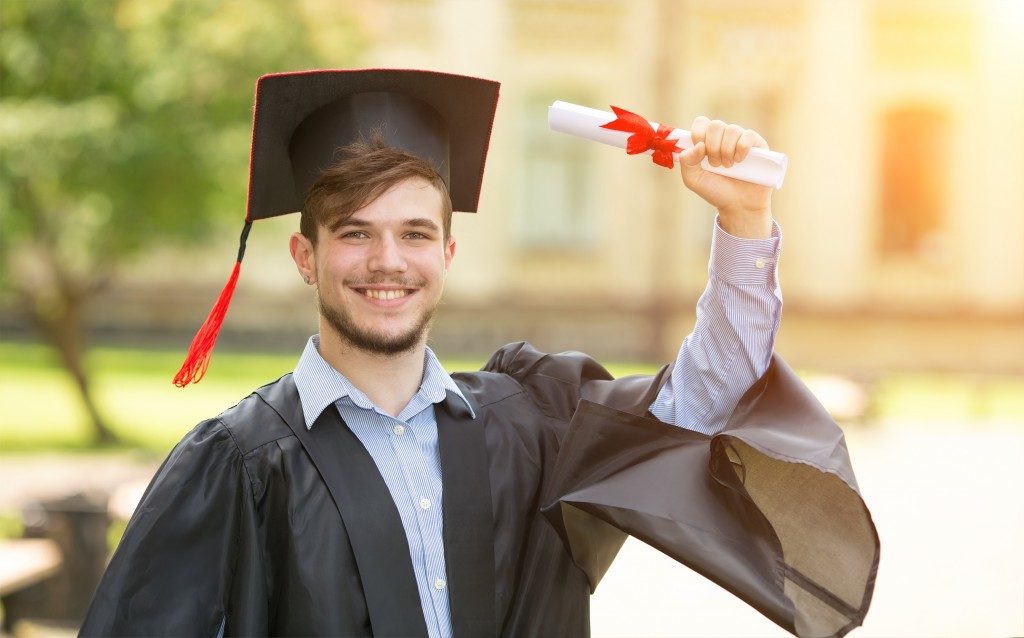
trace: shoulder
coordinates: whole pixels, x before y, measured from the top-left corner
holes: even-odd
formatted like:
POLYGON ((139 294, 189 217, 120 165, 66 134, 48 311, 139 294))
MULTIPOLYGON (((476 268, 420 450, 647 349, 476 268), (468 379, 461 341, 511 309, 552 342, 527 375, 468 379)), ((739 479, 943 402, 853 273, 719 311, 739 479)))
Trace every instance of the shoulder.
POLYGON ((470 390, 485 389, 484 396, 478 399, 482 404, 491 403, 516 394, 528 396, 544 413, 561 418, 571 415, 580 399, 580 387, 589 381, 612 378, 610 374, 591 357, 579 352, 544 353, 525 341, 508 344, 497 350, 479 372, 457 375, 456 379, 470 386, 470 390))
POLYGON ((534 377, 539 375, 567 383, 578 385, 586 381, 613 378, 595 359, 581 352, 570 351, 553 354, 540 351, 528 342, 516 342, 505 345, 494 353, 484 367, 485 371, 500 372, 511 376, 522 382, 530 381, 534 377))
POLYGON ((289 408, 301 410, 295 385, 289 373, 275 381, 260 387, 212 420, 222 425, 227 434, 231 437, 239 451, 243 456, 268 443, 294 435, 286 420, 289 408))
POLYGON ((552 354, 541 352, 526 342, 517 342, 499 348, 484 367, 484 371, 508 375, 521 385, 548 414, 563 416, 572 414, 581 399, 633 414, 644 415, 668 377, 671 366, 665 366, 655 375, 637 375, 616 379, 595 359, 581 352, 571 351, 552 354))

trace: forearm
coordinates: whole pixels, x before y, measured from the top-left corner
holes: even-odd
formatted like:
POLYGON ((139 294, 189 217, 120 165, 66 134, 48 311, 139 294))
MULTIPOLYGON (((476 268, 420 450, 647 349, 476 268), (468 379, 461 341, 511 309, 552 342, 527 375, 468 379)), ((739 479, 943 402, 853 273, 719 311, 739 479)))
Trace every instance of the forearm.
POLYGON ((734 237, 748 239, 766 239, 772 237, 773 230, 775 225, 770 209, 760 210, 723 210, 719 211, 718 222, 721 228, 734 237))
POLYGON ((697 305, 697 320, 693 331, 683 342, 673 366, 672 375, 650 408, 652 413, 662 421, 709 434, 720 431, 742 394, 767 369, 781 317, 782 299, 776 269, 781 239, 778 228, 769 218, 768 239, 745 239, 726 233, 724 226, 716 226, 709 269, 709 282, 697 305))

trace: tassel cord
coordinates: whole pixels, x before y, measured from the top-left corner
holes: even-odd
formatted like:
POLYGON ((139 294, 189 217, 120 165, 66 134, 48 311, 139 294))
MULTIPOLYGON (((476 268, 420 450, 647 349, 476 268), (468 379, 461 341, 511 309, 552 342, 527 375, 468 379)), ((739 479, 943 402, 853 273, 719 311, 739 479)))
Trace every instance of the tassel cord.
POLYGON ((244 257, 247 239, 252 225, 252 221, 246 221, 241 234, 236 262, 227 282, 206 319, 194 337, 184 361, 173 381, 176 386, 180 387, 199 382, 207 371, 217 339, 240 275, 241 262, 244 257))

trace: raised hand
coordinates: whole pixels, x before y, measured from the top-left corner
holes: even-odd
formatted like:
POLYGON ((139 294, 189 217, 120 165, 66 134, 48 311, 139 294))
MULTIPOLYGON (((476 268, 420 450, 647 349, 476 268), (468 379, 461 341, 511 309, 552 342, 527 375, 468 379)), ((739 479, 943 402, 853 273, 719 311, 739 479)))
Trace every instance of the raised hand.
POLYGON ((689 128, 694 146, 681 153, 680 169, 683 182, 691 190, 718 209, 722 226, 729 233, 739 237, 756 238, 769 237, 771 233, 771 188, 711 173, 702 168, 701 162, 706 156, 710 165, 729 167, 745 158, 751 148, 769 148, 765 139, 754 130, 717 120, 711 120, 705 116, 698 116, 689 128))

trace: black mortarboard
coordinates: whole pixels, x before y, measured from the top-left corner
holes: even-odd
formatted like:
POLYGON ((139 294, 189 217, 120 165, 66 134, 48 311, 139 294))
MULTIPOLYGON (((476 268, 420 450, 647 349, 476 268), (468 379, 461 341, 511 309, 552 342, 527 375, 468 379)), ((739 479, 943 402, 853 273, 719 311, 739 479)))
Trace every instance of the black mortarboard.
POLYGON ((335 161, 338 148, 378 132, 388 144, 430 161, 446 182, 454 211, 476 212, 500 84, 494 81, 431 71, 387 69, 321 70, 264 75, 257 80, 246 215, 235 267, 214 308, 192 342, 185 362, 173 381, 179 387, 200 380, 205 373, 221 325, 237 281, 252 221, 300 211, 307 192, 322 171, 335 161))

